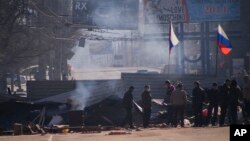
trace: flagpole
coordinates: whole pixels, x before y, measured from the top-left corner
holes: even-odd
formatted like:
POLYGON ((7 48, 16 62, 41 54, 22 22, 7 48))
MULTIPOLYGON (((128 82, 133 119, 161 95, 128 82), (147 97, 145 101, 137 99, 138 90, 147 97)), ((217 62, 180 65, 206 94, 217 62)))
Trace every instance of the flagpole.
POLYGON ((171 27, 172 23, 170 20, 169 31, 169 54, 168 67, 168 76, 170 72, 170 62, 171 48, 171 44, 170 46, 171 38, 171 27))
POLYGON ((169 35, 169 54, 168 69, 168 75, 170 73, 170 69, 171 57, 171 52, 172 48, 178 44, 179 42, 179 41, 174 32, 174 30, 172 26, 172 24, 170 21, 169 35))
POLYGON ((219 56, 218 58, 219 52, 219 47, 218 40, 218 36, 219 28, 220 24, 218 24, 217 31, 217 41, 216 46, 217 44, 216 49, 216 70, 215 74, 216 72, 216 77, 218 77, 218 60, 219 56))
POLYGON ((168 75, 170 72, 170 59, 171 57, 170 56, 171 54, 169 49, 169 55, 168 68, 168 75))
POLYGON ((218 75, 218 50, 219 46, 217 44, 216 51, 216 73, 215 71, 216 74, 216 78, 218 75))

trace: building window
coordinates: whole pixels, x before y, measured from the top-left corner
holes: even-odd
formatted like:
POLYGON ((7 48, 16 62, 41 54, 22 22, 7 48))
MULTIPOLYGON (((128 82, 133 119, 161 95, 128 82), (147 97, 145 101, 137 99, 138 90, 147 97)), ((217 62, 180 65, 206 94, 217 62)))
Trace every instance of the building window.
POLYGON ((185 74, 202 74, 202 70, 201 53, 202 55, 201 48, 201 41, 199 40, 185 40, 183 41, 185 46, 184 47, 184 60, 185 60, 184 64, 184 68, 185 74))

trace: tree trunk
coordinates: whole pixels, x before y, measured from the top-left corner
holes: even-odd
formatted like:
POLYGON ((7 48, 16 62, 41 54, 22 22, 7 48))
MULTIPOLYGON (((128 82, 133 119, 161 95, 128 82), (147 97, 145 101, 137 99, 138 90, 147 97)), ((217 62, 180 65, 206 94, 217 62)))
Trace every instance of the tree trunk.
POLYGON ((39 68, 38 72, 39 70, 38 80, 46 80, 46 56, 44 55, 40 56, 39 57, 39 65, 38 70, 39 68))
POLYGON ((48 60, 49 64, 49 80, 54 80, 54 67, 55 55, 55 51, 53 50, 51 50, 49 54, 49 62, 48 60))
POLYGON ((55 49, 55 53, 54 68, 54 80, 61 80, 62 68, 62 47, 59 45, 61 45, 59 41, 56 45, 57 47, 56 51, 55 49))
POLYGON ((23 91, 21 85, 21 83, 20 74, 18 70, 17 75, 17 83, 18 87, 17 91, 20 91, 18 92, 23 91))
POLYGON ((11 81, 11 91, 14 92, 14 74, 12 72, 10 75, 11 79, 10 77, 11 81))
POLYGON ((62 70, 62 80, 68 80, 68 71, 67 62, 67 58, 65 54, 67 54, 65 52, 65 48, 66 47, 62 46, 62 63, 61 61, 62 68, 61 66, 62 70))
POLYGON ((7 78, 6 71, 1 65, 0 70, 0 94, 6 94, 7 90, 7 78))

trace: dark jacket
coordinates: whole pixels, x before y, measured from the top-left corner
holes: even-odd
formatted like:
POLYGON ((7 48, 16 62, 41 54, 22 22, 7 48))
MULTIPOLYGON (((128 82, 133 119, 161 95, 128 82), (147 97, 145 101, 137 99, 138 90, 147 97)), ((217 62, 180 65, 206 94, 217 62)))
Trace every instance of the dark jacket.
POLYGON ((165 103, 170 103, 170 99, 171 95, 173 92, 174 90, 175 92, 175 87, 172 85, 171 84, 169 88, 167 88, 166 93, 164 100, 165 103))
POLYGON ((217 89, 210 89, 208 93, 207 98, 208 102, 213 105, 218 105, 219 103, 219 90, 217 89))
POLYGON ((241 88, 240 90, 239 86, 234 87, 233 85, 230 89, 229 98, 230 105, 238 105, 238 103, 241 93, 241 88))
POLYGON ((219 104, 228 104, 229 102, 230 87, 231 86, 228 86, 225 84, 223 85, 219 88, 219 96, 220 94, 219 99, 219 104))
POLYGON ((129 90, 124 94, 123 100, 123 104, 125 108, 132 108, 133 106, 133 97, 132 92, 133 91, 129 90))
POLYGON ((152 98, 150 92, 146 91, 145 90, 142 94, 142 108, 145 109, 150 109, 151 107, 151 102, 152 98))
POLYGON ((185 106, 187 102, 187 92, 184 90, 180 90, 178 89, 174 91, 171 95, 170 99, 170 103, 174 106, 185 106))
POLYGON ((243 89, 243 93, 242 91, 243 97, 246 101, 250 101, 250 82, 248 82, 244 84, 243 89))
POLYGON ((205 99, 205 92, 203 88, 199 87, 195 87, 192 92, 192 97, 193 95, 192 100, 193 105, 202 105, 202 104, 205 99))

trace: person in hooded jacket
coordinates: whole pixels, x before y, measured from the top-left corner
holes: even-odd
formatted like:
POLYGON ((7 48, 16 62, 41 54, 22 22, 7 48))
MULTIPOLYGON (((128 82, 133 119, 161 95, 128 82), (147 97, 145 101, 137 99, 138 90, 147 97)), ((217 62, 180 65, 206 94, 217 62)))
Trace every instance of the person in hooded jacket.
POLYGON ((212 85, 212 89, 209 90, 207 97, 207 101, 209 104, 208 109, 207 124, 208 126, 210 122, 211 122, 213 126, 215 126, 217 121, 218 112, 219 96, 218 84, 217 83, 213 83, 212 85), (213 116, 212 114, 213 111, 213 116))
POLYGON ((202 113, 203 103, 205 99, 205 90, 201 87, 199 82, 197 81, 195 81, 194 84, 194 88, 192 92, 192 103, 194 110, 195 120, 194 127, 201 127, 203 124, 202 117, 202 113))
POLYGON ((243 107, 244 111, 244 116, 247 120, 248 117, 250 117, 250 77, 249 75, 245 75, 244 78, 243 93, 244 109, 243 107))
POLYGON ((130 127, 131 128, 133 129, 134 128, 133 123, 132 113, 133 105, 133 97, 132 93, 134 89, 133 85, 132 87, 131 85, 128 90, 124 95, 123 100, 123 105, 126 111, 126 116, 123 122, 122 126, 124 126, 128 123, 130 127))
POLYGON ((142 97, 142 101, 143 115, 143 127, 145 128, 149 127, 149 123, 151 115, 151 104, 152 98, 150 90, 150 86, 149 85, 145 85, 144 90, 144 91, 141 96, 142 97))
POLYGON ((175 91, 171 94, 170 101, 173 107, 173 123, 174 127, 178 127, 177 126, 180 120, 181 124, 181 127, 184 127, 184 114, 185 108, 187 101, 187 93, 184 89, 183 91, 183 87, 182 83, 179 83, 177 86, 175 91))
POLYGON ((229 102, 229 96, 230 92, 231 82, 229 79, 226 79, 225 83, 219 88, 219 105, 221 109, 221 111, 219 123, 220 126, 224 126, 225 122, 225 116, 226 118, 229 102))
POLYGON ((175 86, 171 84, 171 83, 168 79, 166 82, 165 80, 166 94, 167 95, 165 95, 163 103, 166 103, 167 104, 166 109, 167 113, 166 124, 169 125, 169 126, 173 124, 173 107, 170 103, 170 98, 173 92, 174 90, 175 92, 175 86))
POLYGON ((239 99, 241 95, 241 90, 239 86, 238 87, 237 82, 236 80, 232 80, 231 83, 230 91, 229 96, 229 114, 230 112, 229 117, 230 124, 235 125, 233 124, 237 124, 238 119, 237 118, 237 108, 239 104, 238 101, 239 103, 239 99))

